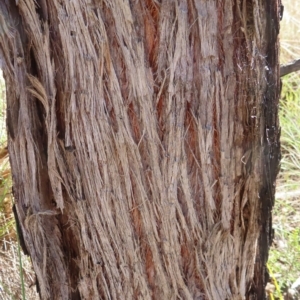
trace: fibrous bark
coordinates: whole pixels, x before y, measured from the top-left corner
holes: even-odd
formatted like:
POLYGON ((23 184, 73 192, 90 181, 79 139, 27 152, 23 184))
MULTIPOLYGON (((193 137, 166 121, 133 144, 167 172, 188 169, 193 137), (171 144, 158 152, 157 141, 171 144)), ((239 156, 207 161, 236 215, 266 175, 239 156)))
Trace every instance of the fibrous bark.
POLYGON ((274 185, 279 159, 279 131, 277 113, 279 90, 278 45, 277 41, 279 18, 278 3, 274 0, 165 1, 21 0, 0 2, 0 23, 2 31, 0 44, 7 89, 9 147, 17 212, 26 247, 31 256, 43 299, 245 299, 263 299, 267 256, 271 233, 270 213, 274 196, 274 185))

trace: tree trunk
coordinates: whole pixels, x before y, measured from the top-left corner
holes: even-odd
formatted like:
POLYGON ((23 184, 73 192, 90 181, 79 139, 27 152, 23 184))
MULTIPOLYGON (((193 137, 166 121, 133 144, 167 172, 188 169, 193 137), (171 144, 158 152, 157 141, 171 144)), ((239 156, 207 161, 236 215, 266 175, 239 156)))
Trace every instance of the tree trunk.
POLYGON ((16 209, 24 242, 36 272, 42 299, 265 299, 264 287, 267 279, 266 263, 271 239, 271 210, 274 198, 274 184, 279 162, 279 132, 278 115, 279 82, 278 49, 279 13, 277 0, 168 0, 110 0, 1 0, 0 5, 0 41, 2 61, 7 87, 7 124, 16 209))

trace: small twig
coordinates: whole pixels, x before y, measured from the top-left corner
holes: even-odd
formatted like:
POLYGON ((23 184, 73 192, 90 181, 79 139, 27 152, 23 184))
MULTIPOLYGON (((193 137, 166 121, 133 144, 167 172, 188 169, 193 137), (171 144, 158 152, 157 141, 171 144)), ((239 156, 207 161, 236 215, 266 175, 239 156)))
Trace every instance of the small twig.
POLYGON ((297 59, 287 64, 283 65, 280 66, 280 77, 284 76, 293 72, 299 71, 300 69, 300 59, 297 59))

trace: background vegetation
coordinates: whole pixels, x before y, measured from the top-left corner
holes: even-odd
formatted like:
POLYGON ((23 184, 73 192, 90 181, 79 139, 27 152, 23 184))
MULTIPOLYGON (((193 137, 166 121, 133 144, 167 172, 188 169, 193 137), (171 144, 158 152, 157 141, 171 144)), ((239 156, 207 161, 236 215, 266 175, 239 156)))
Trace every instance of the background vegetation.
MULTIPOLYGON (((273 213, 273 223, 275 234, 274 242, 270 252, 268 265, 271 276, 267 289, 270 300, 300 299, 296 289, 290 289, 300 276, 300 216, 299 212, 300 204, 300 132, 299 128, 300 120, 300 71, 284 77, 280 107, 281 137, 282 152, 281 171, 277 183, 276 202, 273 213)), ((11 181, 6 142, 5 115, 5 90, 4 81, 0 73, 0 300, 21 299, 22 287, 27 299, 38 299, 35 290, 35 277, 29 259, 18 252, 18 246, 12 209, 13 200, 11 196, 11 181), (20 267, 20 257, 22 262, 22 267, 20 267)), ((281 24, 281 63, 286 63, 300 58, 300 13, 300 1, 294 0, 283 0, 284 10, 283 20, 281 24)))

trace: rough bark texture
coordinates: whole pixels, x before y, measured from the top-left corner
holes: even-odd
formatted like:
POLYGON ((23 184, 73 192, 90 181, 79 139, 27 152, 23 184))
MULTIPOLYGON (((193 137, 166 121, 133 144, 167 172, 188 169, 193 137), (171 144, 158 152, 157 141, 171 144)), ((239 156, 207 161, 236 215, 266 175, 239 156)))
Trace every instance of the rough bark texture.
POLYGON ((17 212, 26 247, 31 257, 38 280, 42 299, 264 299, 264 287, 267 276, 265 265, 271 236, 271 209, 274 197, 274 185, 279 159, 279 128, 277 114, 279 91, 278 43, 279 18, 278 3, 274 0, 179 0, 175 1, 83 0, 1 0, 0 5, 0 45, 7 90, 9 147, 17 212))

